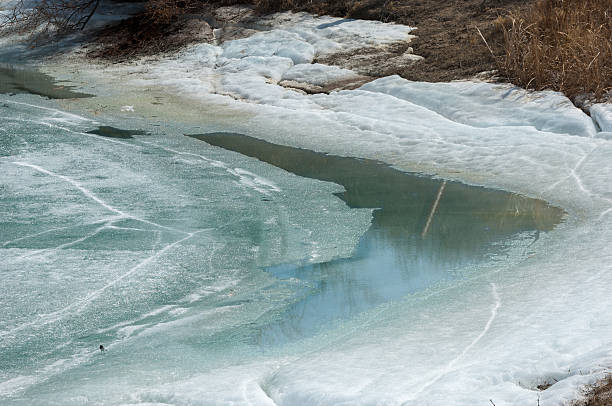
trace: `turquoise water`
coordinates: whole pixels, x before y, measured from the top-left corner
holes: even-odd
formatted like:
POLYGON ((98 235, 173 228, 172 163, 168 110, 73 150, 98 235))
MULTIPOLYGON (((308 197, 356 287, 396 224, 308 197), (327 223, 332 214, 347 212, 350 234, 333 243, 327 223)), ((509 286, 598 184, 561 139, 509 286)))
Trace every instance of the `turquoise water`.
POLYGON ((407 174, 373 161, 330 156, 268 144, 244 136, 217 134, 185 137, 181 128, 158 131, 138 125, 123 129, 61 112, 52 102, 30 95, 0 96, 0 242, 2 287, 0 325, 0 404, 227 404, 234 394, 233 385, 251 394, 248 384, 266 375, 267 367, 332 346, 347 322, 360 325, 360 317, 388 303, 474 275, 480 268, 530 256, 532 243, 561 220, 562 212, 542 202, 510 194, 407 174), (109 349, 104 354, 97 350, 100 343, 109 349))

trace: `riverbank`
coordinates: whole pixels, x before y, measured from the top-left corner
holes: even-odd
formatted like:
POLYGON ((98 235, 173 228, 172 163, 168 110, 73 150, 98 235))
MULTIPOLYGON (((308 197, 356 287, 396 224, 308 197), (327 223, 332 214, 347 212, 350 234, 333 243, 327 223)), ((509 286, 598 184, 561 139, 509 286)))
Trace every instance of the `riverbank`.
MULTIPOLYGON (((410 80, 436 82, 470 78, 482 72, 494 70, 497 66, 480 33, 487 38, 495 53, 499 55, 503 54, 503 34, 495 22, 498 16, 507 14, 512 10, 519 10, 527 8, 526 2, 514 0, 487 1, 477 0, 442 2, 433 0, 392 2, 373 0, 369 1, 291 2, 270 3, 258 8, 254 6, 221 7, 213 2, 202 6, 199 12, 191 12, 159 27, 143 22, 142 17, 134 18, 101 32, 98 38, 103 47, 92 52, 94 56, 112 60, 120 60, 129 57, 155 54, 163 50, 172 50, 191 43, 205 41, 214 42, 212 30, 225 31, 225 37, 239 38, 245 27, 257 25, 262 12, 299 11, 345 18, 364 19, 401 24, 418 28, 410 45, 416 54, 426 58, 418 63, 409 66, 398 64, 381 63, 390 57, 400 55, 406 49, 389 50, 387 54, 374 57, 370 60, 370 74, 376 78, 396 74, 410 80)), ((332 57, 324 62, 335 62, 332 57)), ((347 57, 341 53, 336 58, 347 57)))
POLYGON ((608 376, 585 390, 584 398, 583 399, 572 403, 572 406, 607 406, 612 404, 612 378, 608 373, 608 376))
MULTIPOLYGON (((300 0, 282 1, 253 0, 244 2, 184 2, 183 9, 169 6, 160 11, 150 7, 145 12, 99 34, 98 42, 102 46, 90 54, 107 59, 119 59, 129 56, 153 54, 165 50, 174 50, 193 42, 217 43, 215 31, 239 38, 243 29, 257 26, 260 15, 281 11, 306 12, 322 15, 396 23, 419 28, 411 44, 414 53, 425 58, 412 64, 398 63, 399 58, 408 46, 401 43, 383 53, 364 48, 365 55, 369 53, 367 73, 374 78, 396 74, 408 80, 436 82, 471 78, 478 75, 513 83, 528 89, 563 91, 577 105, 587 111, 591 103, 612 100, 612 24, 605 16, 612 12, 612 5, 604 0, 558 2, 554 0, 539 2, 508 0, 485 1, 477 0, 443 2, 402 0, 393 2, 378 0, 340 2, 304 1, 300 0), (233 9, 227 4, 237 4, 233 9)), ((322 63, 343 65, 353 54, 340 52, 322 63)))

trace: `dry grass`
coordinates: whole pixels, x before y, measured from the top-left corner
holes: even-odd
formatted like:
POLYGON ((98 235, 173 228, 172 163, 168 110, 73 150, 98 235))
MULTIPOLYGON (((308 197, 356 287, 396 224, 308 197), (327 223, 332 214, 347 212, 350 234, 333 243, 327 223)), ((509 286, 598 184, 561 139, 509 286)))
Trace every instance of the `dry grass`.
POLYGON ((518 85, 538 90, 547 89, 559 90, 572 98, 584 92, 601 96, 612 88, 612 0, 539 0, 527 11, 512 14, 507 18, 501 18, 497 21, 504 34, 505 53, 499 60, 500 70, 518 85))
POLYGON ((608 406, 612 405, 612 375, 608 375, 607 377, 587 390, 584 399, 572 403, 571 406, 608 406))
POLYGON ((145 5, 145 16, 150 22, 160 24, 167 24, 174 18, 179 15, 185 13, 187 6, 190 1, 180 0, 148 0, 145 5))

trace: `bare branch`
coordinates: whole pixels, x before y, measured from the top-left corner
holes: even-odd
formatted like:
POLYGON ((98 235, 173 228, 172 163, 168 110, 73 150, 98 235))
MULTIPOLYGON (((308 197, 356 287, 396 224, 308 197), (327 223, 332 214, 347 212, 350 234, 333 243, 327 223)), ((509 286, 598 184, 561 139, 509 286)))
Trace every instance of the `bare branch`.
POLYGON ((97 10, 101 0, 40 0, 32 6, 27 5, 25 0, 19 0, 11 10, 0 19, 0 35, 16 34, 25 34, 30 35, 32 41, 35 42, 53 35, 61 35, 76 31, 85 27, 97 10))

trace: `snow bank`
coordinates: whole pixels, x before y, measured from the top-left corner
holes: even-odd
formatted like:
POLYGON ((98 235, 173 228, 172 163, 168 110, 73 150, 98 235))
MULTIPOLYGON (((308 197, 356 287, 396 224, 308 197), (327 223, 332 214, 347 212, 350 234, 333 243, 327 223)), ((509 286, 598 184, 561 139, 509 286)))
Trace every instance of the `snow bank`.
POLYGON ((307 13, 289 13, 275 13, 257 23, 274 30, 281 30, 294 33, 314 46, 318 56, 335 52, 339 50, 350 51, 367 47, 377 47, 411 39, 413 36, 409 35, 415 28, 402 25, 382 23, 378 21, 371 21, 348 19, 341 19, 327 16, 315 17, 307 13))
POLYGON ((332 83, 355 79, 361 76, 350 70, 314 63, 317 57, 331 54, 340 50, 344 52, 365 47, 381 47, 401 41, 409 41, 412 37, 409 33, 414 29, 406 26, 369 21, 362 21, 313 16, 303 13, 279 13, 261 22, 262 30, 249 37, 226 42, 218 46, 210 44, 199 44, 188 48, 175 57, 171 57, 161 62, 147 62, 142 65, 142 69, 154 83, 174 86, 182 92, 199 96, 214 93, 248 101, 267 104, 277 100, 281 105, 298 107, 293 100, 301 97, 301 93, 276 87, 279 81, 283 80, 323 87, 332 83))
POLYGON ((435 112, 452 121, 480 128, 503 126, 531 126, 538 130, 566 134, 585 136, 592 136, 597 132, 591 119, 573 105, 570 100, 560 93, 550 91, 533 93, 517 87, 506 85, 492 85, 488 83, 461 82, 437 83, 408 82, 396 76, 382 79, 365 86, 361 89, 388 94, 435 112))

